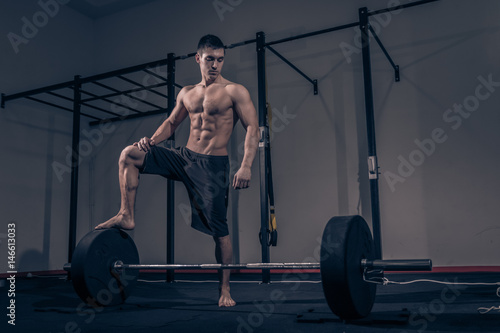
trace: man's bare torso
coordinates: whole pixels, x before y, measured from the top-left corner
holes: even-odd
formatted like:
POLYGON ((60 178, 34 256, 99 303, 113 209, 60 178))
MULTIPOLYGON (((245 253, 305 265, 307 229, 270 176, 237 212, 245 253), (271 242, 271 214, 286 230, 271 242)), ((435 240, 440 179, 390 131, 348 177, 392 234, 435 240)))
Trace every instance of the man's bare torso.
POLYGON ((233 107, 234 103, 231 94, 231 89, 234 88, 234 83, 224 79, 221 83, 213 83, 207 87, 201 84, 193 86, 186 87, 186 92, 183 97, 182 102, 188 112, 191 123, 190 126, 190 135, 186 147, 191 150, 201 154, 214 155, 227 155, 227 145, 233 129, 238 117, 233 107))

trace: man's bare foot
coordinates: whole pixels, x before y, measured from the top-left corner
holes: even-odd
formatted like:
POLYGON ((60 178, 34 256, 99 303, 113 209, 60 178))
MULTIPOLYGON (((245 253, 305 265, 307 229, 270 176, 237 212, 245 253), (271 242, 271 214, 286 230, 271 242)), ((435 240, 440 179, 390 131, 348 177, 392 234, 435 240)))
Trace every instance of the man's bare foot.
POLYGON ((96 230, 101 229, 117 228, 119 229, 130 230, 134 229, 135 225, 133 219, 120 213, 118 214, 107 221, 103 223, 102 223, 95 227, 96 230))
POLYGON ((223 288, 220 292, 220 298, 218 303, 219 307, 231 307, 236 305, 236 302, 232 299, 230 294, 229 292, 229 288, 223 288))

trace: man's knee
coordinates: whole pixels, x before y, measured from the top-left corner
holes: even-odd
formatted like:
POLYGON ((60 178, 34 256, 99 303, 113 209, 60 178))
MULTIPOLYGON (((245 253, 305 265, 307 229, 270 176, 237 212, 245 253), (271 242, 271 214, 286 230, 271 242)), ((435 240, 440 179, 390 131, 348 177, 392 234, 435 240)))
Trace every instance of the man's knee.
POLYGON ((137 167, 143 163, 144 159, 145 153, 139 150, 136 146, 131 145, 124 148, 120 156, 119 163, 125 166, 128 165, 134 165, 137 167))
POLYGON ((230 243, 230 236, 228 235, 224 236, 213 236, 214 240, 217 244, 221 244, 230 243))
POLYGON ((221 237, 219 237, 215 236, 214 238, 216 245, 216 247, 220 249, 223 258, 222 259, 224 263, 230 263, 225 261, 231 261, 232 251, 232 246, 231 241, 229 235, 221 237))
POLYGON ((119 161, 122 164, 126 164, 130 163, 131 159, 132 159, 131 155, 133 155, 134 146, 127 146, 122 150, 119 161))

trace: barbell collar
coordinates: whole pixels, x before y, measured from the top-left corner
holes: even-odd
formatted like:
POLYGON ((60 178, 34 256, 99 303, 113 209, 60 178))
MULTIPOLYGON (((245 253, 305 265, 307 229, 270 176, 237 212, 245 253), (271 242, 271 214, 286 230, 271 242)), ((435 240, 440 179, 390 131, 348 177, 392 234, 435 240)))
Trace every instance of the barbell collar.
POLYGON ((432 271, 432 261, 429 259, 420 259, 398 260, 373 260, 361 259, 361 267, 370 270, 378 270, 401 271, 432 271))

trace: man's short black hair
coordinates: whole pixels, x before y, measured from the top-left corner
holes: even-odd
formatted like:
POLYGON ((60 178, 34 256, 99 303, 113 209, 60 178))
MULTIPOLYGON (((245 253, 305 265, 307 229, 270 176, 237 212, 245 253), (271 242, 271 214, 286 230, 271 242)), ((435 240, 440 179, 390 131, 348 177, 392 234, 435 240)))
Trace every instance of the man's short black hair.
POLYGON ((220 48, 225 49, 223 44, 219 37, 209 34, 204 36, 199 40, 197 51, 198 49, 198 52, 205 48, 222 49, 220 48))

